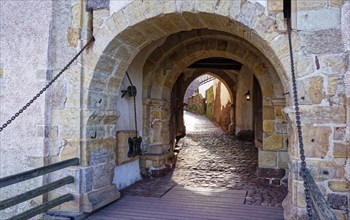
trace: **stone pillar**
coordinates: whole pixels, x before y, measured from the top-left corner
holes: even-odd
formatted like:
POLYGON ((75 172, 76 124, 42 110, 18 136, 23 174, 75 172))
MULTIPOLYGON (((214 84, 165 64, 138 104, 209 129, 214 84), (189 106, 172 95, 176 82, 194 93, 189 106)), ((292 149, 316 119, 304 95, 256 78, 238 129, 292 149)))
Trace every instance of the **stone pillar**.
POLYGON ((170 170, 174 168, 175 162, 175 156, 173 151, 171 142, 170 137, 170 130, 169 126, 170 118, 170 103, 166 101, 152 99, 144 99, 144 128, 143 133, 145 138, 143 146, 143 153, 140 158, 141 173, 145 177, 157 177, 166 175, 170 170))
POLYGON ((282 111, 285 105, 285 100, 277 98, 273 99, 269 97, 263 97, 263 145, 261 149, 259 149, 259 165, 258 172, 259 182, 263 184, 281 185, 287 183, 282 181, 286 174, 285 170, 288 166, 288 154, 287 150, 288 138, 288 124, 287 120, 282 111))

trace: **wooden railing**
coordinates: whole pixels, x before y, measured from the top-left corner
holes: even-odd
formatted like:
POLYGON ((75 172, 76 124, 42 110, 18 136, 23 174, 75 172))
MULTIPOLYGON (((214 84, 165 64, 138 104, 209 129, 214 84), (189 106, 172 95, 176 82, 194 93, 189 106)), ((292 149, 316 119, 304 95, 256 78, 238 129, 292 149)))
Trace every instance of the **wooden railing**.
POLYGON ((305 175, 306 173, 305 181, 307 181, 309 186, 310 193, 312 206, 312 219, 315 220, 337 220, 336 216, 323 196, 319 188, 316 184, 313 178, 308 169, 306 169, 305 175))
MULTIPOLYGON (((24 181, 40 176, 59 170, 66 168, 70 166, 74 166, 79 165, 79 158, 75 158, 67 160, 45 166, 31 170, 17 174, 2 178, 0 178, 0 188, 1 188, 24 181)), ((0 201, 0 211, 13 206, 31 199, 49 192, 58 188, 65 185, 69 184, 74 183, 74 177, 69 176, 59 180, 26 192, 22 194, 0 201)), ((42 204, 26 211, 22 213, 9 218, 9 219, 14 220, 21 219, 28 219, 44 212, 50 209, 69 201, 73 200, 74 198, 72 194, 69 193, 64 195, 42 204)))

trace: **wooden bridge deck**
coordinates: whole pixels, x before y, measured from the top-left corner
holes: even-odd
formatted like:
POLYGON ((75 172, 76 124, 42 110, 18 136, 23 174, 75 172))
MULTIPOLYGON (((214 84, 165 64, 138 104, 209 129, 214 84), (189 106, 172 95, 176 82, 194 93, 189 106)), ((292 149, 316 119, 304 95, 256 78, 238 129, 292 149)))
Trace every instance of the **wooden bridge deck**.
POLYGON ((213 190, 201 188, 192 188, 174 187, 161 198, 133 196, 126 196, 102 209, 88 218, 90 220, 110 220, 114 219, 129 220, 164 220, 207 220, 211 219, 220 220, 283 220, 283 208, 279 207, 253 206, 244 204, 245 196, 247 192, 240 190, 213 190))

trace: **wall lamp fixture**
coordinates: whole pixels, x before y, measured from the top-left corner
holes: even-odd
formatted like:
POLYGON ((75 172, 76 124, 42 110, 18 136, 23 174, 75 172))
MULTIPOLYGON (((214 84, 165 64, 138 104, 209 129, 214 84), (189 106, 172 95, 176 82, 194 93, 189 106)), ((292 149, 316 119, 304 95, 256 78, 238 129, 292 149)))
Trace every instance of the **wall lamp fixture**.
POLYGON ((250 91, 248 90, 249 91, 245 94, 243 95, 245 96, 247 101, 250 101, 251 97, 250 95, 250 91))

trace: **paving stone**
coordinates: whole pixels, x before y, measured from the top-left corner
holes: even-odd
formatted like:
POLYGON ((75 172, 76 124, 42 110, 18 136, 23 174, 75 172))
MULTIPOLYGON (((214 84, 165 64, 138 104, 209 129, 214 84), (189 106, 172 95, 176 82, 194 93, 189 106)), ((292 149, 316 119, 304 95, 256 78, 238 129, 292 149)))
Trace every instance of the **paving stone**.
POLYGON ((205 117, 185 112, 185 119, 187 136, 178 143, 182 146, 180 151, 175 169, 167 175, 161 178, 145 179, 121 191, 123 195, 133 195, 151 197, 161 197, 175 185, 195 187, 220 188, 239 190, 247 190, 246 204, 253 205, 259 205, 281 207, 282 202, 288 192, 286 186, 267 186, 258 182, 257 170, 258 166, 258 149, 254 147, 253 143, 238 140, 235 136, 226 133, 216 126, 205 117))

